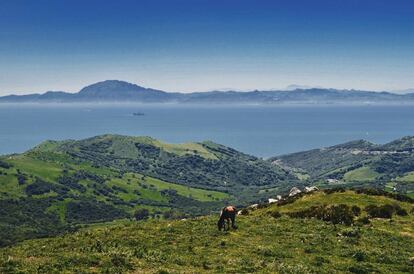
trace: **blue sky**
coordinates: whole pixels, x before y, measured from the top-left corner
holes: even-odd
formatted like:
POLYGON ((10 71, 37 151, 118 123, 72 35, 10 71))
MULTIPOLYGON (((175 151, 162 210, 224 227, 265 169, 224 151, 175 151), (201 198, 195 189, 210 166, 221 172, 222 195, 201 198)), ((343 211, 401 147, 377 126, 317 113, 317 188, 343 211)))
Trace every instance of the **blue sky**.
POLYGON ((12 0, 0 2, 0 94, 38 92, 49 90, 77 91, 85 85, 107 79, 125 80, 149 87, 182 92, 232 88, 242 90, 283 88, 291 84, 315 86, 377 90, 400 90, 414 87, 414 1, 408 0, 383 1, 379 0, 280 1, 240 0, 197 0, 105 1, 12 0))

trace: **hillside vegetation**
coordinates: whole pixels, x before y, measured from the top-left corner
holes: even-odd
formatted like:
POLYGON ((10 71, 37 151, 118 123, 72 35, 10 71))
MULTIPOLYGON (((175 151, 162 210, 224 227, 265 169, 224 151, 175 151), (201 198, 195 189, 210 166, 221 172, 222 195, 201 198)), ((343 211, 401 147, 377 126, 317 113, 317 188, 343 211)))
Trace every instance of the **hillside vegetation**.
POLYGON ((116 135, 104 135, 78 141, 47 141, 23 154, 0 157, 0 245, 7 245, 24 239, 58 234, 64 231, 76 230, 78 225, 82 224, 109 221, 122 218, 131 218, 138 209, 148 209, 152 218, 163 218, 204 215, 217 210, 227 203, 245 204, 251 201, 264 198, 279 191, 285 191, 298 180, 287 171, 263 160, 212 142, 177 144, 167 144, 149 137, 132 137, 116 135))
POLYGON ((237 217, 238 229, 227 232, 218 232, 216 225, 218 214, 210 216, 174 221, 169 220, 140 222, 120 221, 110 224, 98 224, 92 227, 54 238, 33 240, 29 240, 12 247, 0 249, 0 272, 11 273, 60 273, 64 272, 101 273, 196 273, 215 272, 244 273, 248 272, 277 273, 414 273, 414 219, 413 204, 399 201, 389 197, 347 191, 319 191, 312 194, 302 195, 286 200, 282 203, 263 206, 256 210, 247 211, 245 215, 237 217), (330 210, 331 215, 309 217, 310 210, 330 210), (391 216, 372 216, 377 208, 391 210, 391 216), (345 224, 346 216, 351 216, 351 224, 345 224))
POLYGON ((339 185, 350 185, 354 186, 358 185, 373 186, 395 192, 407 194, 414 198, 414 177, 411 176, 414 171, 414 137, 405 137, 383 145, 376 145, 363 140, 355 141, 330 147, 285 155, 270 159, 274 164, 296 172, 302 176, 306 176, 308 182, 310 183, 328 187, 339 185))

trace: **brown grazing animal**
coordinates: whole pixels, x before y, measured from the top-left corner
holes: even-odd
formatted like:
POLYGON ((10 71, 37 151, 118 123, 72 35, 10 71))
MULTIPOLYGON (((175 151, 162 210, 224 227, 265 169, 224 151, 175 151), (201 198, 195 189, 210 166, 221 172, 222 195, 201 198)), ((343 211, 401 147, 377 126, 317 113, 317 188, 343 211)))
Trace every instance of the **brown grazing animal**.
POLYGON ((227 206, 222 209, 218 223, 218 228, 220 232, 223 228, 225 231, 229 229, 230 225, 230 221, 231 222, 231 226, 234 230, 235 229, 237 228, 235 224, 235 217, 237 213, 237 211, 235 207, 233 206, 227 206), (227 227, 226 225, 227 222, 227 227))

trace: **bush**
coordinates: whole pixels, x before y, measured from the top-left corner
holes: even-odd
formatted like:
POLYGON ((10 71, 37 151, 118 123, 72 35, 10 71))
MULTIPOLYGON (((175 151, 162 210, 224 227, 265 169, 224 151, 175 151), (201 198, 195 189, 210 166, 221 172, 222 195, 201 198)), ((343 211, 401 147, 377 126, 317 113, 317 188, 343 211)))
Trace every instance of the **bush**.
POLYGON ((394 205, 395 213, 399 216, 407 216, 408 214, 406 210, 399 205, 397 204, 394 205))
POLYGON ((341 187, 337 187, 335 188, 326 189, 322 190, 325 192, 323 193, 330 194, 338 192, 341 192, 339 193, 345 192, 345 188, 341 187))
POLYGON ((336 224, 352 225, 353 221, 354 215, 350 207, 344 204, 339 205, 321 206, 313 206, 309 208, 302 211, 288 213, 289 216, 296 218, 315 218, 336 224))
POLYGON ((276 211, 272 211, 271 213, 270 211, 270 216, 276 219, 281 217, 282 216, 280 212, 276 211))
POLYGON ((128 193, 129 192, 125 189, 116 185, 113 185, 111 188, 115 191, 124 193, 128 193))
POLYGON ((71 189, 74 189, 79 191, 83 193, 87 190, 86 189, 83 185, 79 184, 80 179, 74 176, 63 175, 58 178, 58 182, 62 185, 63 185, 71 189))
POLYGON ((360 262, 365 260, 366 258, 366 253, 362 251, 356 251, 352 256, 356 261, 360 262))
POLYGON ((126 212, 111 205, 101 202, 94 200, 83 200, 79 201, 72 201, 67 204, 66 215, 66 221, 73 223, 88 223, 106 221, 127 217, 128 215, 126 212))
POLYGON ((395 210, 393 206, 388 204, 382 206, 370 205, 365 208, 365 210, 367 213, 369 217, 376 218, 385 218, 389 219, 393 217, 392 216, 395 210))
POLYGON ((358 238, 360 237, 360 233, 358 229, 353 228, 349 228, 351 229, 348 229, 341 231, 342 236, 352 238, 358 238))
POLYGON ((148 209, 144 208, 142 208, 135 211, 134 216, 137 221, 140 220, 145 220, 149 218, 149 213, 148 209))
POLYGON ((366 216, 359 218, 356 220, 356 224, 361 226, 364 225, 370 224, 370 221, 368 217, 366 216))
POLYGON ((62 195, 68 192, 69 190, 68 188, 60 185, 47 182, 44 181, 38 178, 36 178, 35 182, 27 186, 25 189, 26 194, 30 196, 31 195, 39 195, 47 193, 53 191, 61 195, 62 195))
POLYGON ((164 219, 182 219, 188 217, 186 214, 173 210, 169 210, 164 212, 163 211, 163 215, 162 213, 164 219))
POLYGON ((16 177, 17 175, 18 184, 20 185, 24 185, 26 182, 26 177, 22 174, 17 174, 16 177))
POLYGON ((361 208, 359 208, 359 207, 355 205, 351 207, 351 210, 355 216, 359 216, 361 212, 361 208))
POLYGON ((340 224, 351 225, 353 222, 354 215, 350 208, 347 205, 343 204, 339 204, 341 205, 336 205, 328 207, 326 213, 328 213, 324 216, 324 220, 327 221, 331 222, 334 224, 340 224))
POLYGON ((1 160, 0 161, 0 168, 8 169, 12 167, 12 165, 8 163, 1 160))
POLYGON ((414 199, 402 194, 395 193, 391 193, 381 189, 373 188, 356 188, 358 189, 354 189, 356 193, 361 194, 363 194, 375 196, 383 196, 387 197, 403 202, 414 203, 414 199))
POLYGON ((132 266, 131 265, 127 258, 124 257, 126 256, 119 254, 113 254, 110 260, 112 265, 116 267, 131 269, 132 266))
POLYGON ((359 274, 366 274, 376 272, 378 272, 369 265, 365 265, 357 264, 359 265, 355 265, 351 266, 348 268, 349 272, 359 274))

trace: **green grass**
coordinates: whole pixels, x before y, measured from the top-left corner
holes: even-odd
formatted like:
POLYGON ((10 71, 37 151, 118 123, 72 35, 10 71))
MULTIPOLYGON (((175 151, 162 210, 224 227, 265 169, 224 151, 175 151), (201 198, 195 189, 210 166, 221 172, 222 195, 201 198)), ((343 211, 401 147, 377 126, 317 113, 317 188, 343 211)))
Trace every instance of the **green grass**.
POLYGON ((210 152, 200 144, 196 143, 171 144, 166 143, 156 140, 153 139, 151 143, 152 144, 163 149, 168 152, 173 153, 180 156, 187 154, 195 154, 207 159, 218 159, 214 154, 210 152))
POLYGON ((1 171, 6 172, 7 172, 7 175, 3 175, 5 174, 0 175, 0 197, 16 198, 22 196, 23 194, 22 188, 18 185, 18 183, 17 179, 15 175, 15 171, 14 169, 12 173, 9 168, 9 170, 5 170, 0 168, 1 171))
POLYGON ((276 205, 255 211, 246 216, 239 216, 237 220, 239 229, 228 232, 218 232, 216 226, 217 216, 209 216, 179 221, 162 221, 134 222, 123 220, 105 224, 97 224, 75 233, 47 239, 29 240, 12 247, 0 249, 0 272, 11 273, 74 273, 205 273, 209 272, 220 273, 347 273, 351 271, 359 273, 414 273, 414 221, 413 214, 405 217, 395 217, 392 222, 388 220, 376 219, 369 225, 358 227, 335 226, 315 219, 298 219, 290 218, 285 215, 277 219, 268 216, 266 211, 274 209, 285 211, 301 209, 312 204, 325 203, 339 203, 356 204, 361 206, 373 203, 398 203, 405 208, 410 205, 382 197, 362 195, 358 195, 352 192, 325 194, 318 192, 313 195, 304 197, 293 203, 281 207, 276 205), (351 231, 353 236, 346 236, 351 231))
POLYGON ((396 178, 396 181, 401 182, 414 182, 414 172, 410 172, 401 177, 396 178))
POLYGON ((71 201, 74 199, 72 199, 66 198, 68 199, 64 199, 64 201, 59 201, 61 202, 56 203, 48 208, 47 211, 52 213, 56 213, 59 217, 60 221, 63 222, 65 221, 66 208, 66 204, 71 201))
POLYGON ((388 182, 387 184, 386 182, 385 189, 386 191, 391 192, 392 192, 394 188, 397 184, 396 182, 388 182))
POLYGON ((355 181, 364 182, 374 181, 379 174, 375 171, 371 169, 368 167, 362 167, 348 172, 344 175, 344 179, 347 181, 355 181))
MULTIPOLYGON (((133 180, 128 184, 127 180, 119 179, 112 179, 109 183, 108 181, 108 186, 112 186, 115 185, 124 189, 128 192, 127 193, 121 192, 118 195, 120 198, 126 201, 129 201, 137 198, 137 195, 132 192, 135 190, 139 191, 140 195, 139 196, 140 198, 152 200, 157 201, 161 201, 165 202, 167 201, 166 197, 163 197, 160 192, 153 188, 145 188, 139 185, 138 184, 139 180, 133 180)), ((143 183, 146 185, 148 184, 143 183)))
POLYGON ((108 177, 114 177, 118 175, 120 173, 119 172, 113 169, 105 167, 101 167, 97 168, 98 167, 93 167, 90 163, 86 162, 82 162, 75 165, 69 165, 75 170, 85 170, 94 174, 95 174, 108 177))
POLYGON ((51 152, 55 151, 58 147, 64 143, 66 142, 64 141, 55 141, 47 140, 49 141, 45 141, 36 146, 32 149, 30 150, 33 152, 51 152))
POLYGON ((146 182, 151 185, 155 186, 158 191, 168 189, 172 189, 176 190, 178 194, 187 197, 191 197, 196 200, 201 201, 208 201, 221 200, 231 197, 226 193, 220 192, 200 189, 166 182, 150 177, 146 177, 146 182))
POLYGON ((8 158, 7 162, 13 164, 14 168, 19 169, 29 174, 40 177, 46 180, 51 181, 55 181, 61 175, 62 169, 60 165, 35 159, 24 155, 20 155, 18 156, 12 156, 8 158))
POLYGON ((137 174, 130 173, 125 175, 122 179, 116 178, 112 179, 107 185, 111 187, 115 185, 124 189, 128 192, 121 192, 117 195, 126 202, 137 198, 137 194, 134 194, 134 189, 140 193, 140 198, 148 199, 156 201, 167 201, 166 197, 161 195, 160 191, 168 189, 176 190, 178 195, 188 197, 203 202, 222 200, 231 197, 225 193, 194 188, 172 183, 170 183, 154 178, 137 174))
POLYGON ((295 175, 298 179, 302 181, 306 181, 306 180, 310 179, 310 175, 302 173, 295 173, 295 175))

